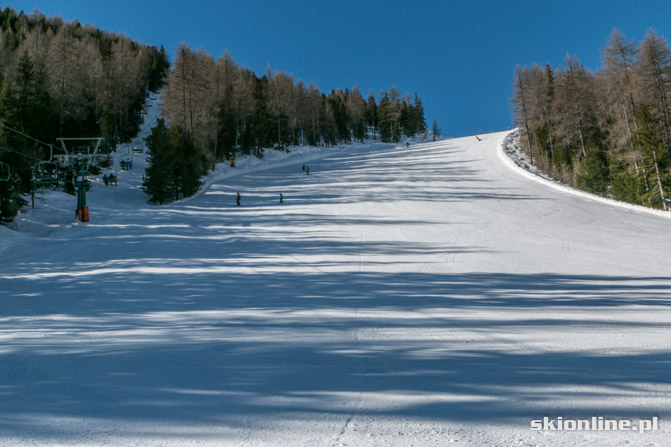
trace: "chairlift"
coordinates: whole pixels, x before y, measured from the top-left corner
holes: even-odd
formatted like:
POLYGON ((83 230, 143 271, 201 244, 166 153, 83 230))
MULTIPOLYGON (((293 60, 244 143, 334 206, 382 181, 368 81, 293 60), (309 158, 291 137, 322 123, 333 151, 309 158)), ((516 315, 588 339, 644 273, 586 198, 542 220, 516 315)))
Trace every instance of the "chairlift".
POLYGON ((6 182, 10 181, 11 177, 11 172, 10 168, 8 164, 0 161, 0 182, 6 182))
POLYGON ((116 171, 109 171, 104 173, 103 178, 102 178, 105 185, 106 186, 110 185, 110 184, 115 186, 118 185, 118 176, 116 171))
POLYGON ((39 186, 54 185, 58 185, 58 167, 56 163, 47 161, 39 161, 33 168, 33 180, 35 184, 39 186))
POLYGON ((131 170, 133 166, 133 160, 132 156, 130 157, 125 157, 120 160, 120 165, 122 171, 131 170))
POLYGON ((83 160, 86 164, 87 169, 91 166, 96 166, 107 160, 108 156, 100 151, 100 145, 104 138, 56 138, 61 147, 57 149, 60 152, 57 154, 53 154, 52 159, 57 161, 58 164, 63 168, 71 167, 76 165, 83 160))

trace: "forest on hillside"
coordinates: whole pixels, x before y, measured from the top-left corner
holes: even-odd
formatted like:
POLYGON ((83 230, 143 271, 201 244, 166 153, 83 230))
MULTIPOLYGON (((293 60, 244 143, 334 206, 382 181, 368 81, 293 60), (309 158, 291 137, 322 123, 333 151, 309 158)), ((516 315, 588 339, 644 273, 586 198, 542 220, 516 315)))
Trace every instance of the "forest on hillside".
POLYGON ((0 15, 0 221, 7 221, 13 218, 24 201, 21 197, 34 187, 32 180, 34 168, 39 161, 49 160, 56 138, 105 137, 104 151, 114 150, 117 143, 126 141, 137 133, 147 92, 160 87, 169 64, 165 50, 141 44, 123 35, 111 33, 75 21, 66 23, 59 17, 48 18, 36 11, 29 15, 6 7, 0 15))
POLYGON ((603 67, 595 72, 588 71, 575 56, 566 56, 563 67, 555 68, 549 66, 516 67, 515 73, 513 102, 516 123, 519 127, 522 145, 534 164, 556 179, 572 186, 607 197, 668 211, 670 205, 671 183, 671 55, 667 41, 651 29, 638 46, 615 29, 602 52, 603 67))
MULTIPOLYGON (((365 99, 358 88, 332 90, 327 96, 314 85, 294 80, 291 74, 269 70, 260 76, 237 64, 228 52, 216 59, 201 50, 194 50, 183 44, 178 49, 172 70, 165 49, 141 44, 123 35, 108 32, 78 21, 66 22, 59 17, 48 17, 36 11, 28 15, 6 7, 0 15, 0 222, 10 221, 25 203, 25 195, 36 189, 35 173, 41 162, 52 159, 57 138, 104 137, 102 152, 112 152, 119 143, 128 141, 137 134, 148 92, 161 90, 164 116, 148 141, 150 160, 144 187, 151 202, 163 203, 196 193, 202 176, 219 161, 235 158, 237 153, 262 157, 264 149, 286 150, 297 145, 329 146, 372 138, 387 142, 398 142, 403 136, 412 137, 427 130, 422 102, 417 96, 402 95, 396 87, 380 92, 378 99, 371 91, 365 99)), ((66 190, 73 191, 75 168, 58 166, 58 176, 65 179, 66 190)))
POLYGON ((416 95, 402 95, 396 87, 380 92, 378 100, 371 91, 365 99, 358 88, 332 90, 327 96, 311 83, 307 85, 301 80, 295 81, 292 75, 268 68, 262 77, 237 64, 228 52, 216 59, 202 50, 194 50, 182 43, 163 89, 163 111, 166 121, 161 121, 147 143, 152 157, 145 186, 152 202, 163 203, 196 193, 202 175, 217 162, 234 158, 238 154, 262 157, 264 149, 290 150, 293 145, 330 146, 372 138, 387 142, 398 142, 403 136, 412 137, 427 131, 422 102, 416 95))

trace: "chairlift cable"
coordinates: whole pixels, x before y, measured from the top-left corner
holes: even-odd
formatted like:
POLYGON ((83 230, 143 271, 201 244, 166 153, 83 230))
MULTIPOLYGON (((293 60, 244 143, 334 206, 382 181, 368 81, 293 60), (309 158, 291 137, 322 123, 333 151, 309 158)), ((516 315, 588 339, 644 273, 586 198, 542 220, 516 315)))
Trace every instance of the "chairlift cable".
POLYGON ((8 148, 0 145, 0 149, 4 151, 6 151, 18 154, 28 158, 30 158, 34 160, 43 161, 42 159, 14 150, 8 148))
POLYGON ((12 128, 8 126, 3 123, 0 123, 0 127, 1 126, 11 131, 42 144, 51 148, 54 147, 50 144, 48 144, 41 141, 24 133, 12 128))

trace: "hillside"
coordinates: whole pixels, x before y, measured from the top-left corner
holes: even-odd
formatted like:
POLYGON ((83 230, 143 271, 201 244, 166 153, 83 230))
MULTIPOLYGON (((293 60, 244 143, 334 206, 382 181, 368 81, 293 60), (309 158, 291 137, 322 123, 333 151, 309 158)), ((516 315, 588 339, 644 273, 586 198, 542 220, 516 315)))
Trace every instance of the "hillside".
MULTIPOLYGON (((657 432, 536 432, 529 429, 530 420, 544 417, 668 418, 671 406, 667 339, 670 300, 668 218, 573 196, 518 173, 500 156, 506 132, 406 146, 361 145, 334 150, 298 149, 284 159, 242 162, 234 170, 222 164, 199 195, 167 206, 148 206, 139 188, 143 159, 136 155, 134 170, 120 173, 117 188, 95 182, 89 196, 91 223, 75 223, 73 197, 44 192, 35 211, 18 216, 22 234, 3 229, 0 302, 0 445, 234 445, 238 446, 355 445, 581 445, 670 444, 671 434, 664 423, 657 432), (235 193, 242 194, 242 207, 235 206, 235 193), (311 167, 309 177, 300 167, 306 163, 311 167)), ((150 108, 144 122, 156 119, 156 106, 150 108)))

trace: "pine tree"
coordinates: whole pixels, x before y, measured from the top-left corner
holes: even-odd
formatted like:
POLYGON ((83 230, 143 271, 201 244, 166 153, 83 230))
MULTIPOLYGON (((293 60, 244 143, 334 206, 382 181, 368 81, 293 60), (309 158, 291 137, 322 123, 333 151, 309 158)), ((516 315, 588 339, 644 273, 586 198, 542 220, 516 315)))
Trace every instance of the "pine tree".
POLYGON ((10 222, 13 220, 18 213, 19 209, 26 204, 26 202, 19 193, 19 185, 20 181, 17 175, 13 175, 8 181, 0 181, 0 224, 10 222))
POLYGON ((648 185, 642 179, 639 166, 642 156, 633 136, 639 130, 634 111, 637 107, 637 101, 635 97, 634 70, 638 50, 633 42, 627 42, 624 36, 614 29, 603 53, 604 70, 601 72, 605 87, 604 102, 605 114, 610 121, 608 139, 611 146, 612 167, 613 195, 621 200, 633 203, 641 203, 640 199, 648 185))
POLYGON ((349 127, 347 111, 345 101, 345 95, 343 91, 339 89, 336 89, 331 92, 327 99, 332 111, 337 131, 337 138, 339 142, 344 142, 349 143, 351 139, 349 127))
POLYGON ((347 108, 348 120, 351 126, 354 139, 363 143, 366 133, 366 118, 365 114, 366 110, 366 102, 361 96, 359 88, 357 86, 348 94, 346 108, 347 108))
POLYGON ((179 160, 175 167, 174 176, 176 187, 176 192, 175 199, 192 196, 196 193, 202 183, 200 179, 206 173, 206 159, 195 147, 192 137, 179 126, 174 126, 169 129, 168 136, 169 146, 174 154, 176 160, 179 160))
POLYGON ((595 150, 590 150, 580 161, 577 177, 577 188, 590 192, 604 196, 608 193, 610 182, 608 164, 606 155, 603 151, 595 150))
POLYGON ((413 111, 415 123, 415 129, 417 134, 427 131, 427 126, 425 118, 423 104, 421 100, 415 92, 414 99, 414 111, 413 111))
POLYGON ((377 109, 378 109, 372 89, 369 93, 368 99, 366 104, 366 108, 365 112, 366 116, 366 121, 368 126, 373 129, 373 139, 377 139, 378 119, 377 109))
POLYGON ((530 157, 531 163, 533 163, 534 155, 537 151, 535 145, 532 143, 533 139, 531 129, 531 80, 529 71, 526 67, 522 68, 517 66, 515 70, 515 76, 513 97, 511 101, 513 105, 514 117, 514 124, 521 127, 520 133, 520 137, 530 157))
POLYGON ((649 31, 641 45, 636 68, 642 97, 650 106, 650 113, 656 115, 652 117, 660 122, 664 146, 661 151, 667 158, 668 169, 671 170, 671 105, 669 95, 669 77, 671 77, 671 54, 667 42, 653 31, 649 31))
POLYGON ((381 141, 384 142, 391 142, 393 139, 393 113, 392 109, 393 105, 391 103, 387 92, 382 92, 377 110, 378 118, 378 123, 381 141))
POLYGON ((17 104, 19 108, 19 119, 23 130, 28 132, 32 131, 31 122, 34 116, 35 98, 35 77, 36 79, 33 60, 25 50, 19 60, 17 68, 17 73, 14 81, 16 86, 17 104))
POLYGON ((173 147, 170 141, 167 128, 163 119, 159 119, 156 126, 152 130, 151 135, 146 138, 146 145, 148 149, 149 157, 149 162, 145 172, 145 180, 143 184, 144 191, 149 195, 149 202, 154 203, 163 204, 169 202, 175 195, 175 176, 176 166, 179 162, 173 147))
MULTIPOLYGON (((21 199, 20 193, 21 191, 20 178, 16 169, 25 162, 24 157, 16 151, 9 152, 3 149, 8 147, 17 148, 21 142, 17 135, 0 128, 0 161, 8 164, 13 171, 11 177, 5 181, 0 181, 0 223, 5 223, 11 221, 16 215, 21 206, 26 202, 21 199)), ((19 110, 8 85, 4 84, 0 90, 0 123, 13 127, 18 126, 19 120, 19 110)))
POLYGON ((170 66, 168 55, 163 46, 161 45, 160 50, 157 50, 156 47, 151 47, 150 51, 148 73, 148 89, 155 92, 159 90, 163 85, 166 76, 167 76, 170 66))
POLYGON ((644 158, 644 167, 643 174, 653 187, 641 197, 643 202, 652 207, 667 210, 666 198, 669 197, 668 192, 671 179, 668 173, 668 159, 664 153, 665 144, 663 129, 664 124, 662 119, 653 115, 651 106, 642 103, 635 112, 637 121, 639 126, 639 131, 635 133, 636 142, 643 152, 644 158))

